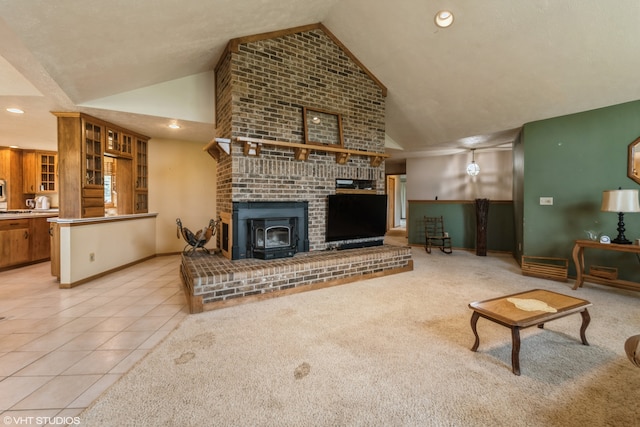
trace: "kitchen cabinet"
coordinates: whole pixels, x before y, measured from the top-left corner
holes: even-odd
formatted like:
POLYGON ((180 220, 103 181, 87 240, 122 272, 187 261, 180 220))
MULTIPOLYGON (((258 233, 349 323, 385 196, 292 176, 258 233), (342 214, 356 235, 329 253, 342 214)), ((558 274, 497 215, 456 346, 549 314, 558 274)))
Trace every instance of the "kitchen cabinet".
POLYGON ((30 218, 30 235, 31 239, 30 260, 34 262, 36 261, 40 261, 49 259, 51 255, 50 246, 51 245, 50 238, 50 224, 45 217, 30 218))
POLYGON ((50 260, 51 274, 59 280, 60 280, 60 228, 58 222, 51 222, 50 225, 50 260))
POLYGON ((132 158, 132 143, 133 137, 126 133, 113 129, 107 128, 105 151, 107 153, 115 155, 119 157, 132 158))
POLYGON ((135 213, 148 213, 148 154, 147 152, 148 144, 147 140, 136 138, 135 151, 135 196, 134 205, 135 213))
POLYGON ((57 154, 54 152, 25 150, 23 153, 23 192, 27 194, 44 193, 50 193, 57 192, 57 154))
POLYGON ((58 119, 58 148, 59 184, 61 189, 59 201, 59 216, 65 218, 79 218, 104 216, 103 161, 103 151, 105 136, 105 125, 82 113, 54 113, 58 119))
POLYGON ((40 192, 57 192, 57 184, 56 186, 57 178, 57 154, 52 152, 36 152, 38 170, 37 179, 37 187, 40 192))
POLYGON ((29 194, 33 194, 36 192, 37 184, 36 175, 37 177, 36 156, 35 151, 25 150, 23 153, 23 193, 29 194))
POLYGON ((0 147, 0 179, 6 180, 6 205, 7 209, 24 209, 24 203, 22 191, 23 187, 22 174, 22 150, 6 147, 0 147))
POLYGON ((31 216, 27 213, 17 218, 0 219, 0 268, 11 267, 36 262, 44 261, 50 259, 51 254, 50 225, 47 220, 49 216, 31 216))
POLYGON ((28 263, 30 260, 30 221, 27 217, 22 219, 10 219, 0 221, 0 268, 19 264, 28 263))
POLYGON ((104 177, 103 172, 104 168, 103 155, 103 150, 104 126, 94 123, 88 119, 82 118, 81 122, 83 135, 81 144, 82 148, 82 168, 81 217, 95 217, 104 215, 104 177))
MULTIPOLYGON (((58 121, 58 156, 59 186, 64 189, 59 200, 60 218, 82 218, 105 216, 105 164, 104 155, 118 159, 132 159, 134 150, 133 141, 145 141, 145 158, 144 169, 146 173, 146 144, 149 138, 100 119, 82 113, 72 112, 54 112, 58 121)), ((118 214, 129 214, 134 213, 135 186, 133 173, 126 174, 124 163, 121 168, 124 172, 117 180, 117 198, 122 201, 123 208, 118 207, 118 214)))

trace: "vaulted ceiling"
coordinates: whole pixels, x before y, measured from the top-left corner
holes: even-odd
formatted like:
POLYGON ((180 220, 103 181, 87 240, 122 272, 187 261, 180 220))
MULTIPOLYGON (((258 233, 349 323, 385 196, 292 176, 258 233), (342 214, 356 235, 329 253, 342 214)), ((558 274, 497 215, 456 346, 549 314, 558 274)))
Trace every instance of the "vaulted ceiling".
POLYGON ((0 0, 0 145, 18 145, 24 148, 55 149, 56 145, 56 123, 51 111, 82 111, 153 137, 209 142, 214 135, 213 68, 227 42, 233 38, 321 22, 388 88, 386 127, 389 147, 401 148, 390 151, 395 158, 510 143, 523 123, 640 99, 638 40, 640 36, 640 2, 633 0, 602 1, 598 0, 461 0, 405 0, 395 1, 373 0, 113 0, 0 0), (435 27, 434 16, 440 9, 450 9, 455 17, 452 27, 435 27), (26 114, 14 115, 4 111, 8 107, 21 107, 26 114), (177 121, 182 129, 172 130, 166 125, 177 121))

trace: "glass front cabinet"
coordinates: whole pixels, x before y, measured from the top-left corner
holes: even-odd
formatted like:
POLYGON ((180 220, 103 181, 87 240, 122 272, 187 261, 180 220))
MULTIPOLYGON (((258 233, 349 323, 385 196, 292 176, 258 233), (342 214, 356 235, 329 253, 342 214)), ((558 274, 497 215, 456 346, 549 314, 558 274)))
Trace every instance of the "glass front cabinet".
POLYGON ((23 193, 27 194, 46 193, 53 193, 58 191, 57 180, 57 152, 25 150, 23 152, 23 193))
POLYGON ((134 205, 135 213, 144 213, 148 212, 148 156, 147 151, 148 141, 140 138, 136 138, 135 155, 135 200, 134 205))
MULTIPOLYGON (((60 197, 60 218, 80 218, 148 212, 147 193, 147 144, 149 138, 113 124, 82 113, 54 113, 58 119, 58 153, 60 197), (80 191, 72 191, 75 187, 80 191)), ((41 182, 46 186, 50 175, 50 160, 54 161, 53 170, 56 170, 55 159, 46 158, 41 164, 41 182)))
POLYGON ((37 179, 37 185, 41 192, 57 192, 56 178, 57 170, 57 154, 53 153, 37 152, 39 171, 37 179))

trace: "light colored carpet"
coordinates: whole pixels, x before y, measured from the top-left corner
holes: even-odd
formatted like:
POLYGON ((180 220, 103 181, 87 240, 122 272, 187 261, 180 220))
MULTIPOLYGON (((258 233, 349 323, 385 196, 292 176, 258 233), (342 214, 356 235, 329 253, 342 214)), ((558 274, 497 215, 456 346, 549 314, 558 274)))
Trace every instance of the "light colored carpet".
POLYGON ((80 416, 82 425, 93 426, 466 426, 640 426, 640 370, 630 363, 623 348, 627 337, 640 333, 639 293, 590 284, 574 292, 569 284, 522 276, 514 258, 504 255, 477 256, 468 252, 426 254, 423 248, 413 247, 415 269, 411 272, 189 316, 175 331, 80 416), (521 332, 521 376, 512 375, 510 330, 481 318, 478 323, 480 346, 476 353, 470 351, 473 341, 468 303, 535 288, 548 289, 591 300, 591 323, 586 333, 591 346, 583 346, 578 335, 582 317, 574 315, 547 323, 544 330, 533 327, 521 332))

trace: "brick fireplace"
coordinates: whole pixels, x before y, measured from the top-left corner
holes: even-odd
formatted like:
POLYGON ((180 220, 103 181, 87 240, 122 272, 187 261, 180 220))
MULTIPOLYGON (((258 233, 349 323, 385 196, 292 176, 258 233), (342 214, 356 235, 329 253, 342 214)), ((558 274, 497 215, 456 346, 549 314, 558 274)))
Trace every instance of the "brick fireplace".
POLYGON ((258 147, 259 155, 252 155, 236 140, 243 137, 304 144, 303 108, 311 108, 340 114, 345 149, 384 153, 385 131, 385 89, 321 23, 274 33, 232 40, 216 67, 216 89, 217 137, 230 139, 229 155, 219 156, 217 173, 217 206, 222 218, 231 216, 234 202, 306 201, 308 205, 308 231, 309 251, 323 250, 328 247, 325 236, 328 195, 336 193, 336 179, 366 180, 374 183, 373 192, 384 194, 384 162, 372 167, 369 157, 353 155, 343 164, 337 163, 335 154, 313 150, 306 160, 296 160, 294 150, 283 147, 263 145, 258 147))
MULTIPOLYGON (((265 259, 290 257, 290 249, 283 242, 289 239, 295 242, 295 253, 313 252, 314 256, 336 246, 326 241, 328 196, 338 192, 337 182, 354 181, 371 183, 365 191, 374 194, 384 194, 385 88, 322 23, 313 25, 231 40, 216 67, 216 139, 227 141, 226 145, 210 152, 217 161, 216 205, 223 224, 219 234, 219 247, 237 271, 241 262, 254 258, 265 259), (304 114, 314 110, 338 114, 339 132, 342 144, 306 145, 304 114), (278 248, 273 256, 251 242, 251 228, 265 227, 256 221, 261 215, 278 221, 271 239, 278 248), (270 208, 289 204, 305 211, 304 216, 275 213, 270 208), (251 209, 260 206, 263 212, 251 209)), ((292 261, 291 270, 285 269, 283 275, 289 278, 271 286, 248 289, 246 281, 218 286, 227 279, 206 279, 184 265, 183 277, 193 295, 202 295, 199 304, 216 303, 276 290, 281 290, 315 282, 317 266, 311 262, 301 273, 299 264, 292 261)), ((380 273, 379 267, 395 272, 411 269, 410 251, 393 249, 392 257, 382 248, 372 252, 356 270, 351 270, 347 251, 333 258, 344 266, 337 270, 324 266, 331 273, 319 282, 342 281, 349 277, 380 273)))

